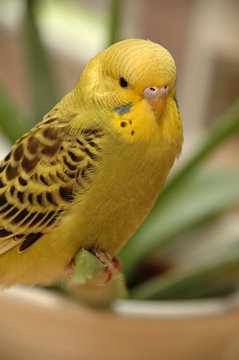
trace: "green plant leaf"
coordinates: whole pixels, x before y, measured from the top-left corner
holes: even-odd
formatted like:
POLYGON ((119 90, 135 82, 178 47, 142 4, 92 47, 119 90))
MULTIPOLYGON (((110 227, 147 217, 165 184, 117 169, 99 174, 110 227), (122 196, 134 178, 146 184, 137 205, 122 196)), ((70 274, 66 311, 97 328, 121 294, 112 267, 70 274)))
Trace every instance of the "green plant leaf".
POLYGON ((46 51, 42 44, 36 22, 36 17, 35 17, 37 0, 26 0, 26 9, 24 33, 24 38, 26 45, 27 62, 30 84, 35 117, 37 122, 40 121, 43 116, 50 109, 59 101, 56 80, 52 70, 52 67, 46 51))
POLYGON ((108 307, 113 300, 117 298, 124 298, 128 295, 123 274, 114 274, 110 282, 105 283, 106 280, 105 267, 98 258, 86 249, 81 249, 74 259, 74 269, 72 277, 65 284, 61 289, 66 294, 77 300, 85 302, 89 305, 96 307, 108 307))
POLYGON ((231 254, 225 257, 224 254, 214 260, 200 266, 182 271, 178 271, 176 270, 164 276, 154 278, 134 288, 130 295, 132 298, 141 299, 176 299, 197 298, 222 295, 234 290, 238 287, 239 269, 239 251, 232 251, 231 254))
POLYGON ((110 3, 110 10, 109 27, 108 34, 109 38, 108 45, 110 45, 118 41, 119 41, 120 20, 121 16, 122 6, 123 1, 121 0, 111 0, 110 3))
POLYGON ((162 199, 161 203, 157 205, 157 209, 147 220, 147 226, 141 226, 133 236, 130 241, 120 254, 123 264, 123 268, 127 278, 131 277, 138 264, 161 245, 196 224, 200 223, 230 207, 231 206, 239 203, 239 169, 234 170, 220 171, 216 171, 212 173, 206 173, 199 170, 194 172, 189 176, 172 188, 169 194, 162 199))
POLYGON ((96 285, 94 278, 88 280, 85 284, 81 284, 72 286, 72 285, 64 287, 64 294, 69 296, 74 299, 85 303, 89 306, 100 308, 104 307, 109 307, 113 300, 120 298, 128 298, 128 292, 125 283, 125 277, 121 274, 115 277, 108 283, 102 286, 96 285))
POLYGON ((83 248, 84 249, 81 249, 77 255, 74 260, 74 271, 69 283, 73 285, 80 284, 78 285, 83 284, 85 283, 95 275, 100 272, 103 272, 104 268, 104 266, 92 253, 88 251, 83 248))
POLYGON ((3 132, 13 144, 21 135, 28 131, 31 126, 30 121, 23 116, 17 109, 9 95, 4 91, 2 86, 0 86, 0 127, 3 132))

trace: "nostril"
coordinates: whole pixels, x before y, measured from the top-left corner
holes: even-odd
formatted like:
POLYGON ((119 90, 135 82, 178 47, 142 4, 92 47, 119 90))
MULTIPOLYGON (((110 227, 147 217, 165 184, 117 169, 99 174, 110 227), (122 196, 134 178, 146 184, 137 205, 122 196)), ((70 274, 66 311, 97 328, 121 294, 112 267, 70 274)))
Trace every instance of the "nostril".
POLYGON ((159 92, 159 88, 157 87, 152 87, 154 86, 145 88, 143 93, 144 97, 149 98, 156 98, 160 95, 159 92))
POLYGON ((150 86, 144 89, 143 95, 145 98, 152 99, 156 99, 160 97, 166 97, 168 95, 169 91, 169 86, 170 85, 166 84, 161 87, 155 86, 150 86))
POLYGON ((159 97, 166 97, 168 95, 169 91, 169 86, 170 85, 166 84, 161 87, 153 86, 145 88, 143 92, 143 96, 146 98, 153 99, 155 99, 159 97))
POLYGON ((169 89, 169 85, 166 84, 164 87, 165 90, 168 94, 170 87, 169 89))

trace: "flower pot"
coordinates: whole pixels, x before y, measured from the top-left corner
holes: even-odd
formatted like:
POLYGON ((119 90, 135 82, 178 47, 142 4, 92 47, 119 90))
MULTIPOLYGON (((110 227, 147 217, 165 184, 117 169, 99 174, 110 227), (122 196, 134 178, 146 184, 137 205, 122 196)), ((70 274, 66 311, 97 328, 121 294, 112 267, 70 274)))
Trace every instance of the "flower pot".
POLYGON ((140 359, 159 360, 239 360, 239 297, 235 295, 223 299, 192 301, 168 301, 160 302, 121 300, 115 302, 110 310, 98 310, 88 308, 71 300, 45 290, 37 289, 11 288, 13 289, 0 291, 0 360, 7 360, 55 360, 77 360, 81 359, 85 360, 140 359))

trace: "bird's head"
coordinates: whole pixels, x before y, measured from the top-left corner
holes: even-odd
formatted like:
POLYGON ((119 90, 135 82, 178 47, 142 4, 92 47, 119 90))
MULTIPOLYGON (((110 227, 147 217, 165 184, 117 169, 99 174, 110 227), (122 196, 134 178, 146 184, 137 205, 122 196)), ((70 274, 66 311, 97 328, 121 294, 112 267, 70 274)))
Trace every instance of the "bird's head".
POLYGON ((174 117, 180 117, 176 102, 174 85, 176 78, 176 70, 175 63, 172 56, 164 47, 149 40, 135 39, 129 39, 114 44, 96 56, 88 63, 83 72, 77 87, 84 102, 89 104, 94 107, 103 109, 108 115, 120 133, 124 130, 129 136, 138 135, 154 133, 157 127, 162 126, 164 115, 174 117))

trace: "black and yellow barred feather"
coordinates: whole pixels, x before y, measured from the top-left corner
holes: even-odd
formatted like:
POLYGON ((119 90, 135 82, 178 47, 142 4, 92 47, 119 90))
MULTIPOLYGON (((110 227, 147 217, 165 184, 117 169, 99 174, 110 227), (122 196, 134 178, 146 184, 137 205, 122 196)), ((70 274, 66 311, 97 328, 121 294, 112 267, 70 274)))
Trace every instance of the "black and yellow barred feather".
POLYGON ((100 129, 83 129, 74 135, 69 135, 68 124, 61 122, 55 117, 46 117, 44 121, 38 125, 16 142, 12 149, 0 164, 0 254, 9 250, 19 244, 19 251, 22 252, 40 238, 44 233, 48 232, 59 223, 66 213, 69 205, 82 190, 86 191, 91 179, 91 174, 95 171, 100 152, 99 139, 104 135, 100 129))

